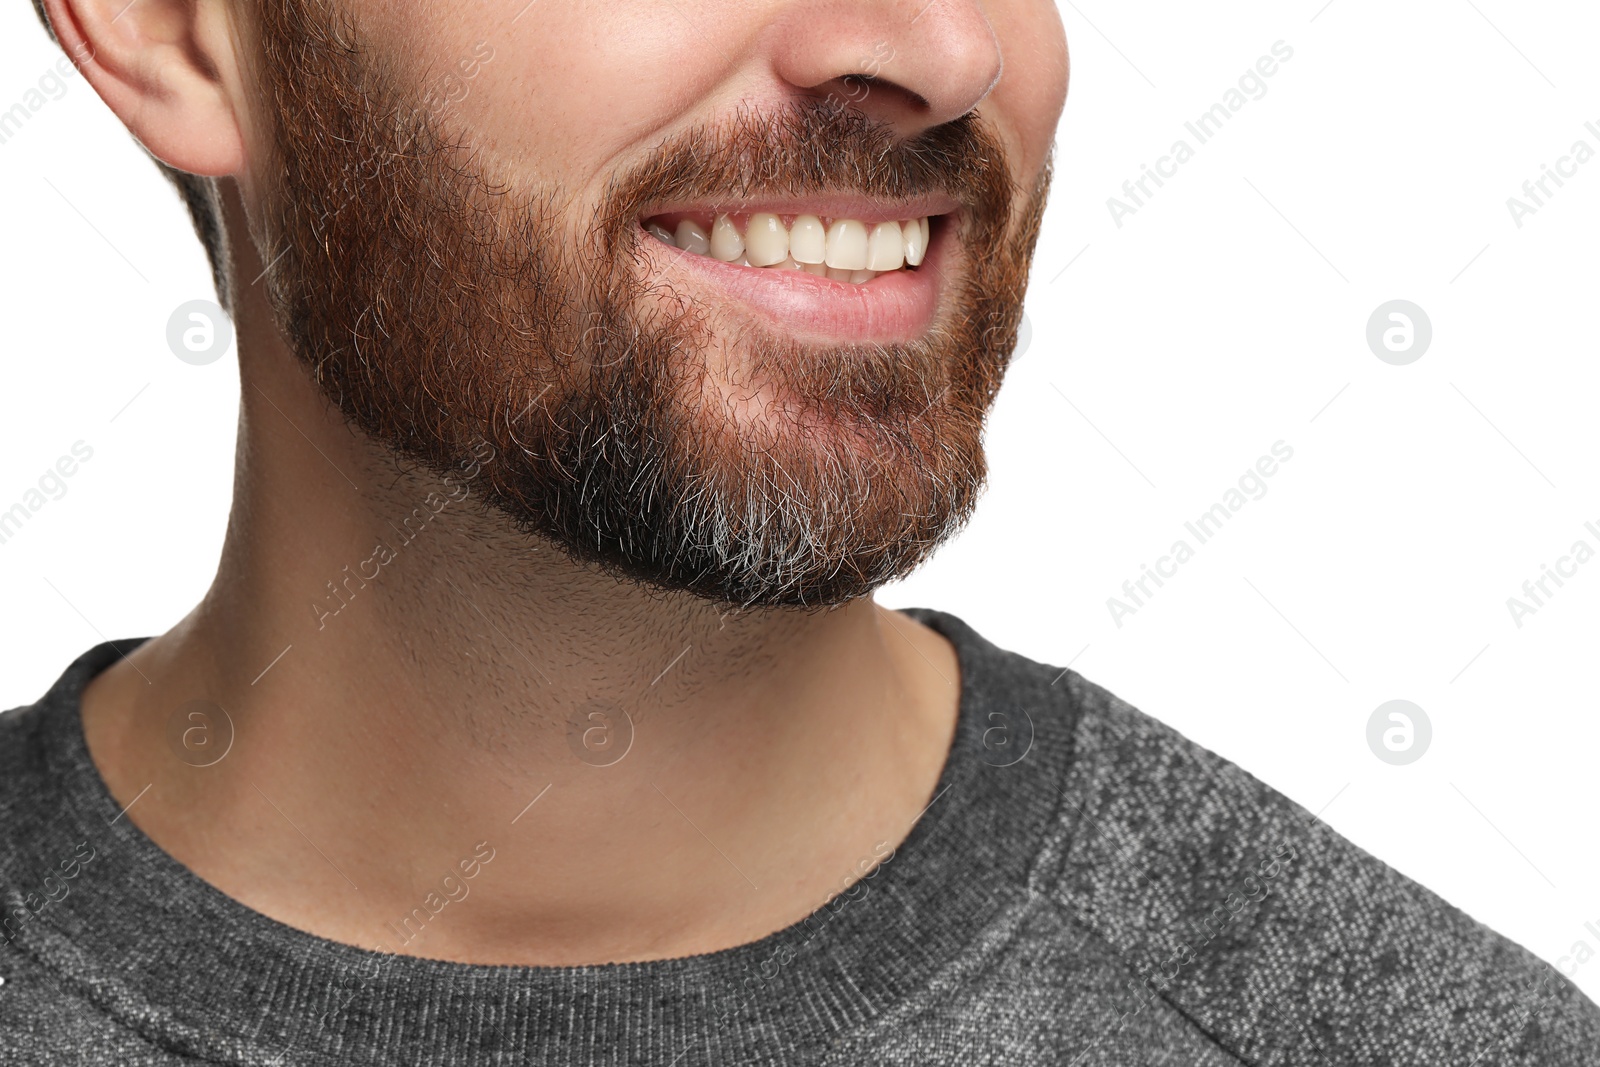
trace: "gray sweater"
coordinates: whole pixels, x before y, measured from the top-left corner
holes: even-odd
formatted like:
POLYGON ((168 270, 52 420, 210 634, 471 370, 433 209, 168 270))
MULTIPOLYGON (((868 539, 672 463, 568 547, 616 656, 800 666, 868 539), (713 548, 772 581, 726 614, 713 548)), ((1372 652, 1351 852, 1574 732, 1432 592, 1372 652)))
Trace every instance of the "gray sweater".
POLYGON ((77 712, 84 684, 139 640, 103 643, 76 659, 40 702, 0 717, 0 1065, 645 1065, 996 1065, 1026 1067, 1410 1065, 1566 1067, 1600 1064, 1600 1012, 1557 972, 1341 838, 1291 801, 1078 675, 1000 650, 947 613, 912 612, 956 643, 962 675, 958 734, 926 815, 874 869, 801 922, 741 947, 668 961, 554 968, 479 966, 376 953, 303 933, 243 907, 179 865, 120 813, 88 757, 77 712))

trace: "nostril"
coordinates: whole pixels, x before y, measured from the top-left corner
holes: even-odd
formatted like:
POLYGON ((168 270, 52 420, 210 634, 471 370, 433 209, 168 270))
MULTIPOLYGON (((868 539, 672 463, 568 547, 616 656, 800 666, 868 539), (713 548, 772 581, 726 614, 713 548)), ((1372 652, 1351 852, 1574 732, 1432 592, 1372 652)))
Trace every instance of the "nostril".
POLYGON ((917 115, 924 115, 932 108, 927 99, 920 94, 880 75, 857 73, 850 73, 815 87, 813 93, 824 105, 837 110, 852 108, 867 110, 868 101, 875 101, 874 110, 887 106, 891 108, 903 108, 917 115))

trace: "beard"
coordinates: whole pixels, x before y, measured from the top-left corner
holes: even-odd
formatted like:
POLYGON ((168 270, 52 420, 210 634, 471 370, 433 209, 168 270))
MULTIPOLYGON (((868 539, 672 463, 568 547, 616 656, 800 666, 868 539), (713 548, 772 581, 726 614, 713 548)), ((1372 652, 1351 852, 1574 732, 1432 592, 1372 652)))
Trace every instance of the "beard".
POLYGON ((323 0, 266 0, 257 27, 271 159, 255 230, 276 325, 315 383, 351 424, 389 449, 442 474, 470 464, 474 446, 486 439, 499 455, 473 483, 522 533, 558 544, 572 559, 648 585, 740 606, 833 606, 909 573, 968 519, 985 481, 982 429, 1014 344, 1050 170, 1023 197, 1012 179, 1002 145, 975 113, 904 140, 860 111, 811 100, 771 113, 748 111, 670 136, 608 182, 597 206, 578 210, 562 188, 518 186, 444 129, 399 67, 363 44, 354 25, 323 0), (897 199, 944 193, 959 202, 957 275, 947 278, 935 324, 923 338, 901 344, 806 344, 738 315, 738 309, 693 301, 650 273, 639 214, 653 205, 833 193, 897 199))

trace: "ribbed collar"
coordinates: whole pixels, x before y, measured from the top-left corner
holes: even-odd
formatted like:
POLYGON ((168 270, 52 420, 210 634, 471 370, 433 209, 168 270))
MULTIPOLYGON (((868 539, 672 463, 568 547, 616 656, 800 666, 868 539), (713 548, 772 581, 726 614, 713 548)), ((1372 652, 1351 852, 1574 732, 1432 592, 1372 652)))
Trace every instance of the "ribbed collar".
POLYGON ((32 710, 34 759, 49 771, 36 825, 7 831, 28 837, 14 853, 50 859, 87 840, 97 851, 67 895, 25 928, 16 942, 112 1016, 174 1052, 250 1067, 320 1062, 643 1064, 647 1062, 789 1064, 827 1050, 842 1032, 878 1017, 959 958, 1010 905, 1021 900, 1058 817, 1059 790, 1070 746, 1071 715, 1038 707, 1050 670, 995 647, 953 615, 913 608, 910 614, 952 640, 960 661, 960 711, 954 741, 929 806, 891 858, 851 891, 792 926, 740 947, 670 960, 574 967, 480 966, 374 953, 302 932, 245 907, 183 867, 121 814, 89 756, 81 726, 80 695, 91 678, 146 639, 106 642, 78 657, 32 710), (996 755, 994 728, 1029 718, 1032 748, 1018 764, 996 755))

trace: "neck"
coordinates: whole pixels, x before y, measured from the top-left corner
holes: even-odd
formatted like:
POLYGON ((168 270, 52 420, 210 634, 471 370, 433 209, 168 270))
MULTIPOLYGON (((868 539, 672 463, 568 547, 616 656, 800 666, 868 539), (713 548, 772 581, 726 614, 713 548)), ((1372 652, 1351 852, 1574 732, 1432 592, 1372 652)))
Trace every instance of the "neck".
POLYGON ((84 696, 84 730, 98 767, 132 820, 195 873, 260 912, 325 937, 389 951, 486 963, 571 964, 670 957, 745 943, 802 918, 899 844, 930 797, 955 728, 957 663, 943 637, 866 599, 830 610, 739 609, 614 579, 515 529, 474 491, 470 466, 451 484, 403 462, 342 424, 272 333, 258 299, 238 309, 243 392, 234 503, 218 573, 204 600, 180 624, 97 677, 84 696), (185 719, 184 705, 199 698, 221 707, 227 718, 185 719))

